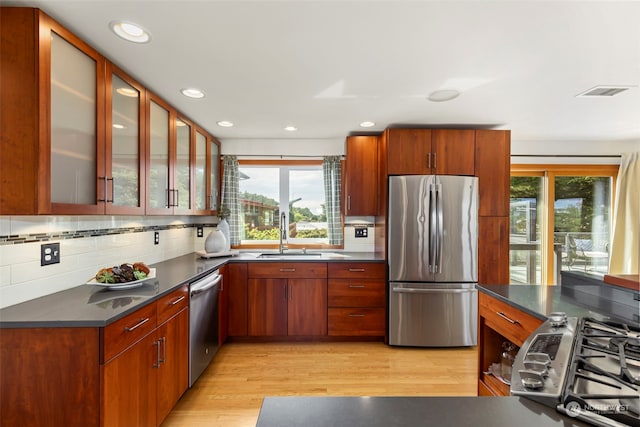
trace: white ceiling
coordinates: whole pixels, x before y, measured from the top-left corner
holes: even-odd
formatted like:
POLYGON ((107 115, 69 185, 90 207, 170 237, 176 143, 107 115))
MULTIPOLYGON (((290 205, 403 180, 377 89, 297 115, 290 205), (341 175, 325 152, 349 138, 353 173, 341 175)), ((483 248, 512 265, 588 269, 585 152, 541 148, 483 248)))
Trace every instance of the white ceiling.
POLYGON ((350 133, 362 131, 358 123, 368 119, 377 125, 367 130, 380 131, 389 126, 407 124, 476 126, 512 129, 512 139, 520 141, 601 141, 609 144, 640 140, 640 1, 440 1, 260 1, 45 0, 39 1, 2 1, 3 5, 38 6, 221 140, 290 138, 316 140, 343 138, 350 133), (153 41, 139 46, 117 38, 108 27, 111 20, 130 20, 150 30, 153 41), (574 96, 597 85, 626 85, 635 87, 612 98, 578 98, 574 96), (463 93, 451 102, 436 103, 426 100, 428 93, 440 89, 458 89, 463 93), (178 92, 183 87, 198 87, 208 94, 203 100, 187 99, 178 92), (215 123, 225 119, 237 124, 232 128, 220 128, 215 123), (296 133, 287 132, 282 129, 289 124, 299 127, 296 133))

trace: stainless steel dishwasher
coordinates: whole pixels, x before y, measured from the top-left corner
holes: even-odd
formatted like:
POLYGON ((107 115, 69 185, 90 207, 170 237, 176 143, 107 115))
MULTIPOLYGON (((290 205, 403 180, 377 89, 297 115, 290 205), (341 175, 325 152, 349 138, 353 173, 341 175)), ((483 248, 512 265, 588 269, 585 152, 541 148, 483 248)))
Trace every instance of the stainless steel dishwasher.
POLYGON ((190 319, 189 356, 190 360, 189 367, 189 387, 191 387, 202 373, 208 366, 219 348, 218 337, 218 295, 223 282, 223 276, 216 271, 190 284, 190 319))

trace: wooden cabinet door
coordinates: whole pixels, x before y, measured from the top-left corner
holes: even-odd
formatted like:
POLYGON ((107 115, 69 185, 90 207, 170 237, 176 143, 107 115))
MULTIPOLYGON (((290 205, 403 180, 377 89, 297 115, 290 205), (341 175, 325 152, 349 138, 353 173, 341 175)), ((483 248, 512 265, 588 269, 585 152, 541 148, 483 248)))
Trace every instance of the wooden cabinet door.
POLYGON ((379 136, 352 136, 347 138, 346 145, 345 210, 345 215, 356 216, 376 216, 378 204, 377 198, 378 192, 378 173, 377 166, 378 162, 377 155, 379 136))
POLYGON ((479 179, 479 216, 509 216, 510 184, 510 131, 492 130, 476 130, 476 175, 479 179))
POLYGON ((445 175, 461 175, 474 176, 475 172, 475 130, 443 129, 434 129, 432 132, 432 146, 431 165, 432 169, 431 173, 445 175))
POLYGON ((227 274, 223 278, 228 296, 228 332, 229 336, 247 336, 248 332, 248 290, 247 267, 247 263, 239 264, 232 263, 227 265, 227 274))
POLYGON ((478 241, 478 271, 479 275, 478 280, 481 284, 509 284, 509 217, 478 217, 479 234, 478 241))
POLYGON ((189 375, 189 311, 185 308, 178 314, 159 327, 157 333, 160 346, 160 365, 157 371, 157 425, 162 422, 188 387, 189 375))
POLYGON ((147 134, 146 139, 146 181, 147 185, 146 198, 146 214, 156 214, 167 215, 172 213, 175 200, 175 193, 173 187, 173 159, 171 155, 175 142, 174 129, 175 131, 176 114, 170 105, 149 93, 146 111, 147 134))
POLYGON ((270 279, 262 278, 260 279, 248 279, 248 336, 287 336, 287 279, 270 279))
POLYGON ((288 335, 295 336, 310 336, 327 335, 327 279, 289 279, 288 284, 288 335))
POLYGON ((131 426, 156 427, 156 388, 157 374, 160 351, 159 344, 155 332, 148 335, 140 341, 113 359, 104 366, 102 407, 103 427, 127 427, 131 426))
POLYGON ((219 272, 222 276, 222 279, 220 283, 218 299, 218 334, 219 340, 218 344, 221 346, 227 340, 229 327, 229 293, 228 288, 230 280, 228 273, 228 269, 229 265, 225 265, 220 268, 219 272))
POLYGON ((426 174, 430 173, 429 160, 431 153, 431 129, 386 129, 387 147, 387 175, 394 175, 426 174))

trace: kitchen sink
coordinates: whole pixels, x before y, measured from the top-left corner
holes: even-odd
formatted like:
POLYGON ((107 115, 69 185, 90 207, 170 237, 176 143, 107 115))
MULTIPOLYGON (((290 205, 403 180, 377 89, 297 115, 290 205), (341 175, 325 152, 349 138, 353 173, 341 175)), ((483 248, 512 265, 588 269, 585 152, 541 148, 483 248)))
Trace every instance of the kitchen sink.
POLYGON ((324 258, 328 259, 333 258, 346 258, 350 256, 337 253, 331 252, 306 251, 298 250, 290 250, 282 253, 276 252, 261 253, 257 258, 284 259, 305 259, 324 258))

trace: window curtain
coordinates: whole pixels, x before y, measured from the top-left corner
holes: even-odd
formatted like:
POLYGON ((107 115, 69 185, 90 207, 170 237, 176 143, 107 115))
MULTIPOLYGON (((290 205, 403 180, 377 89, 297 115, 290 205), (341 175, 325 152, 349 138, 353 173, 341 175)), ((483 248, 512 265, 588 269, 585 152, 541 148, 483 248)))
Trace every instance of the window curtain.
POLYGON ((222 205, 230 209, 230 216, 228 217, 231 245, 239 245, 241 240, 241 217, 239 195, 239 175, 238 170, 239 166, 237 156, 223 156, 223 176, 221 200, 222 205))
POLYGON ((640 183, 640 152, 622 154, 618 178, 614 216, 614 220, 609 269, 609 274, 639 274, 640 234, 640 195, 638 191, 638 183, 640 183))
POLYGON ((329 244, 334 245, 343 245, 343 235, 341 219, 341 208, 340 204, 341 196, 341 180, 342 176, 341 165, 341 156, 329 156, 324 158, 323 163, 324 185, 326 203, 325 210, 326 210, 329 244))

